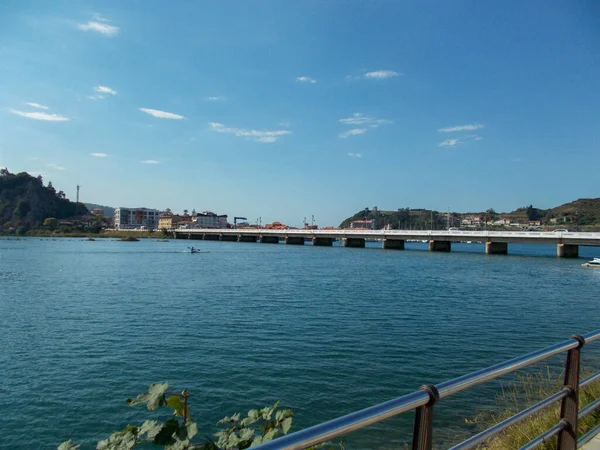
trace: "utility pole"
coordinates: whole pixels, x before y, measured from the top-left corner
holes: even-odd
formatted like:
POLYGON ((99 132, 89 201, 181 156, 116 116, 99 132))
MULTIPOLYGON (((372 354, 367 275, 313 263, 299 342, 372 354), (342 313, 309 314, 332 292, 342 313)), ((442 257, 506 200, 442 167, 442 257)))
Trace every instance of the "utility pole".
POLYGON ((450 209, 448 206, 447 221, 447 229, 451 228, 450 227, 450 209))
POLYGON ((312 222, 311 224, 314 228, 314 213, 312 216, 312 222))
POLYGON ((76 215, 78 214, 79 206, 79 202, 80 186, 81 185, 77 184, 76 189, 77 190, 76 197, 75 214, 76 215))

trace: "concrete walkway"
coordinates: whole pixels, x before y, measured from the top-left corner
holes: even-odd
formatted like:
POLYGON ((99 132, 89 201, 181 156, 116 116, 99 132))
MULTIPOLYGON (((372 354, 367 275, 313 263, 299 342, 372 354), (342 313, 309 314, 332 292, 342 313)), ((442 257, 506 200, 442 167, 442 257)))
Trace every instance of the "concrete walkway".
POLYGON ((592 440, 582 447, 580 448, 583 450, 600 450, 600 434, 595 436, 592 440))

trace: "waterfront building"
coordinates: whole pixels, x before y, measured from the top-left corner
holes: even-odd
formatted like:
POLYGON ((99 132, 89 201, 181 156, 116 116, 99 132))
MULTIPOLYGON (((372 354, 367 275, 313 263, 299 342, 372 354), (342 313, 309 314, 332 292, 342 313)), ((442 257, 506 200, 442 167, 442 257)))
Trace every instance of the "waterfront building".
POLYGON ((170 213, 165 213, 159 216, 158 225, 158 229, 163 230, 170 230, 176 228, 186 218, 183 216, 170 213))
POLYGON ((192 216, 192 220, 194 224, 194 228, 215 228, 224 229, 229 227, 226 214, 218 215, 213 212, 209 211, 205 211, 202 213, 198 213, 192 216))
POLYGON ((115 210, 114 222, 115 228, 119 230, 139 228, 144 227, 149 229, 153 229, 157 228, 159 219, 159 211, 154 209, 144 208, 135 208, 117 207, 115 210))
POLYGON ((94 208, 89 212, 93 215, 98 216, 104 216, 105 212, 104 209, 100 208, 94 208))
POLYGON ((369 220, 360 220, 352 221, 350 224, 350 228, 363 229, 368 229, 375 230, 376 228, 376 221, 375 219, 371 219, 369 220))

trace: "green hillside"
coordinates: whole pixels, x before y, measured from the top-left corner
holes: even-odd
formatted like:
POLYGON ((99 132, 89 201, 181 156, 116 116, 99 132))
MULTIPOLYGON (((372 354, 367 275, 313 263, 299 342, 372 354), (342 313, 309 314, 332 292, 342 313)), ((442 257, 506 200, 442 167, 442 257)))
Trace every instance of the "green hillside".
POLYGON ((64 219, 74 216, 87 214, 88 210, 82 203, 77 204, 68 200, 62 191, 56 191, 50 182, 45 187, 41 177, 34 177, 25 172, 13 175, 3 168, 0 172, 0 231, 7 231, 13 229, 24 232, 29 229, 39 227, 47 218, 64 219))
POLYGON ((548 209, 537 208, 532 205, 519 208, 511 212, 503 213, 498 213, 492 209, 486 211, 462 213, 452 212, 448 213, 422 209, 401 208, 395 211, 388 211, 366 208, 347 218, 340 224, 340 228, 348 228, 353 221, 374 219, 376 223, 375 228, 380 229, 387 227, 394 229, 444 229, 449 226, 454 227, 460 226, 463 219, 476 216, 488 221, 487 228, 492 227, 492 222, 499 219, 507 219, 513 222, 528 226, 530 220, 538 220, 546 227, 559 227, 577 228, 581 227, 585 229, 596 228, 600 229, 600 198, 582 199, 548 209))

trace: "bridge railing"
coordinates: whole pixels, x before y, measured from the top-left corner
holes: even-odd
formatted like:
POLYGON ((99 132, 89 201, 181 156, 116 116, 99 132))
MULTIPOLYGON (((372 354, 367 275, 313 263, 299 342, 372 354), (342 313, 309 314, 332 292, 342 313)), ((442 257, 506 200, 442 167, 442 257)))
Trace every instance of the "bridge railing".
POLYGON ((600 339, 600 329, 581 336, 576 334, 567 340, 550 346, 436 385, 424 385, 417 391, 311 427, 279 438, 253 448, 260 450, 304 449, 329 441, 387 419, 416 409, 412 441, 412 450, 428 450, 432 449, 434 414, 435 405, 444 399, 457 393, 540 362, 559 354, 566 353, 564 381, 562 389, 551 396, 528 408, 454 446, 451 450, 465 450, 475 448, 512 425, 518 423, 552 405, 561 402, 560 421, 548 430, 525 445, 522 449, 534 449, 556 437, 558 450, 573 450, 587 442, 600 430, 600 425, 577 440, 578 419, 585 417, 600 407, 600 398, 580 410, 578 403, 579 389, 595 381, 600 381, 600 371, 580 381, 581 348, 586 344, 600 339))

